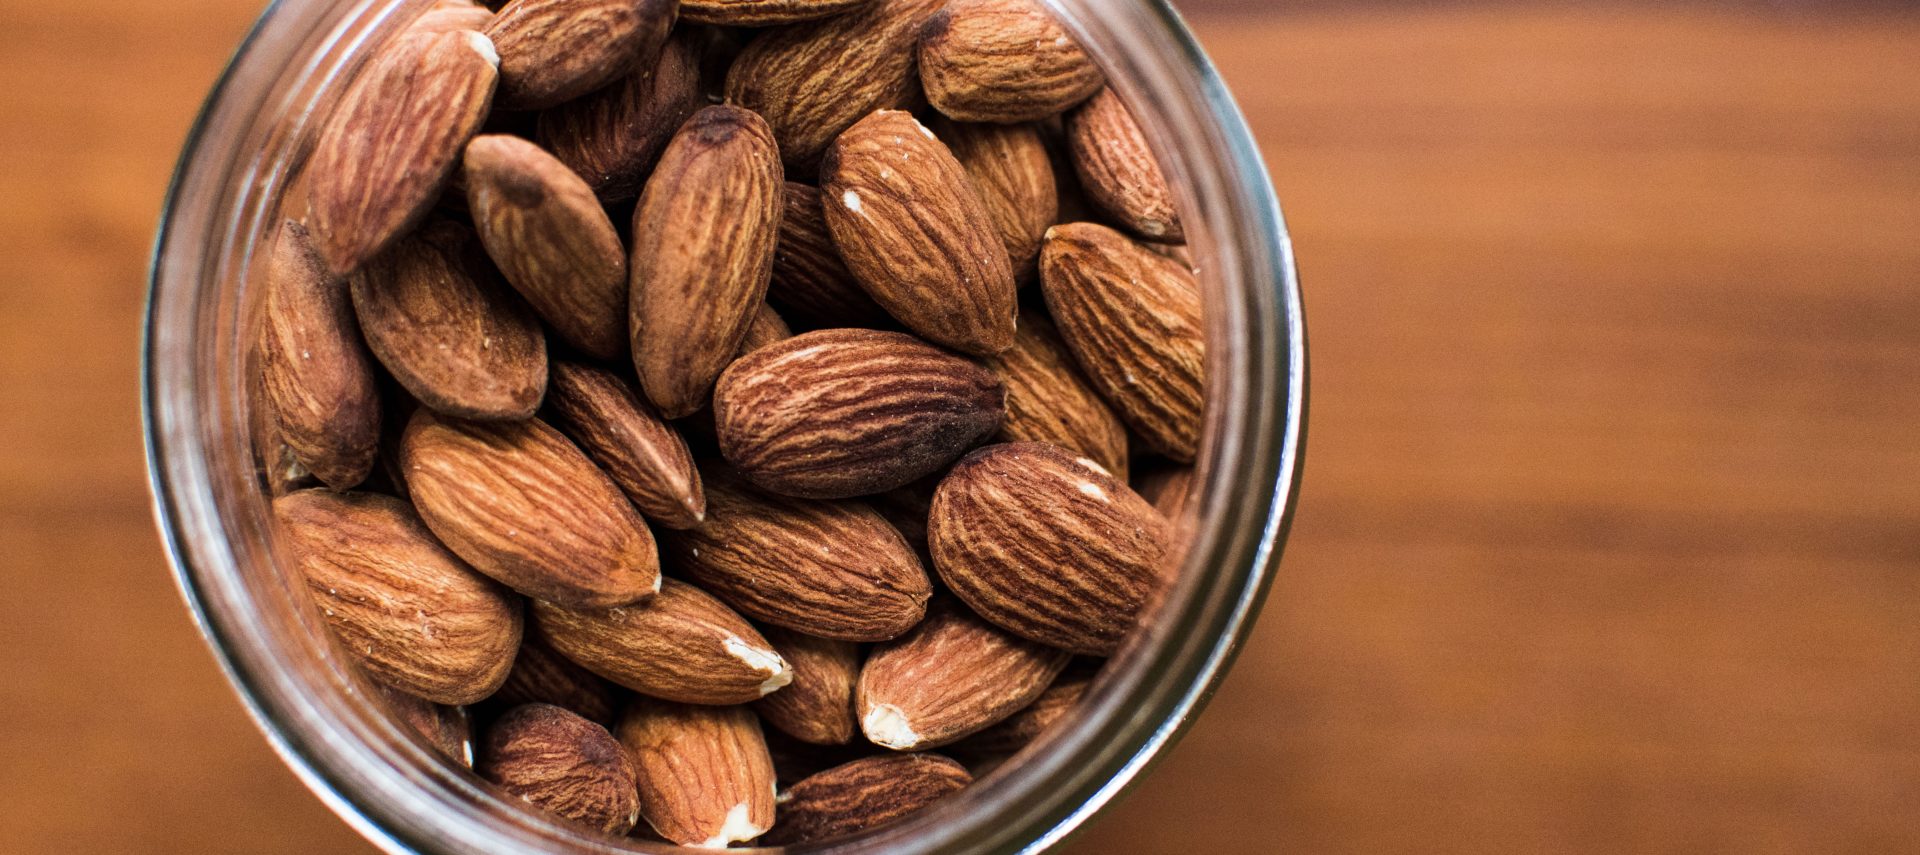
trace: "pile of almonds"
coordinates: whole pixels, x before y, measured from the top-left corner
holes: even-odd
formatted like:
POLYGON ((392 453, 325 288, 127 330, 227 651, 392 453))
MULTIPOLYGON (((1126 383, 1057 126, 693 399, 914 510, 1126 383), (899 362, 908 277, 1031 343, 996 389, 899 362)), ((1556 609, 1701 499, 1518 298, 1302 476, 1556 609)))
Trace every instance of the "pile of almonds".
POLYGON ((379 49, 323 128, 270 251, 255 376, 254 442, 285 551, 340 644, 391 710, 453 761, 559 818, 599 832, 709 847, 827 841, 898 818, 959 790, 1063 719, 1166 581, 1172 526, 1202 431, 1200 299, 1170 191, 1131 115, 1078 44, 1032 0, 513 0, 495 8, 444 0, 379 49))

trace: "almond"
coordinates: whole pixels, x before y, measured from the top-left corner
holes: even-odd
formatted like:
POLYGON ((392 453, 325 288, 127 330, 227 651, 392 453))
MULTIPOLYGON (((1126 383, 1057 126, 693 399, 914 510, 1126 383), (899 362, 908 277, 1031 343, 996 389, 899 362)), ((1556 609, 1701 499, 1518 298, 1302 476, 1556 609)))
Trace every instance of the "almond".
POLYGON ((522 300, 502 284, 467 227, 441 219, 405 239, 367 265, 350 283, 353 305, 368 346, 405 389, 427 407, 449 415, 475 419, 524 419, 535 413, 543 396, 546 379, 546 341, 537 320, 522 300))
POLYGON ((1088 222, 1061 225, 1049 230, 1041 260, 1042 290, 1063 339, 1092 384, 1152 450, 1189 464, 1197 455, 1203 419, 1204 347, 1199 285, 1189 269, 1145 249, 1112 229, 1088 222))
POLYGON ((964 757, 1000 758, 1017 752, 1052 728, 1076 708, 1092 681, 1091 674, 1064 673, 1033 702, 995 725, 969 737, 954 748, 956 755, 964 757))
POLYGON ((816 774, 798 782, 781 795, 779 822, 759 843, 772 846, 820 842, 848 836, 903 818, 967 787, 973 780, 964 767, 951 759, 928 753, 866 757, 816 774))
POLYGON ((528 596, 583 608, 601 608, 635 602, 657 591, 660 583, 656 548, 650 532, 616 485, 564 436, 538 419, 512 423, 478 423, 439 418, 425 408, 415 413, 402 439, 401 460, 415 505, 438 538, 477 569, 528 596))
POLYGON ((768 296, 790 315, 815 328, 850 327, 878 328, 890 325, 893 319, 864 291, 845 266, 826 223, 818 189, 789 181, 784 184, 782 218, 768 296))
POLYGON ((1193 486, 1194 469, 1190 466, 1167 464, 1153 467, 1136 475, 1133 482, 1134 489, 1152 504, 1169 520, 1178 523, 1187 512, 1193 486))
POLYGON ((536 140, 583 179, 603 202, 621 202, 637 197, 649 172, 673 133, 703 104, 700 91, 700 55, 691 36, 683 34, 668 39, 656 63, 644 66, 604 89, 542 112, 538 119, 536 140))
POLYGON ((730 366, 715 388, 716 429, 722 454, 751 481, 775 493, 808 498, 841 498, 887 491, 932 473, 999 428, 1005 397, 998 379, 979 365, 900 333, 845 329, 806 333, 746 355, 730 366))
POLYGON ((653 63, 674 22, 677 4, 672 0, 514 0, 503 6, 484 32, 498 48, 500 81, 499 106, 509 110, 533 110, 549 107, 594 91, 641 65, 653 63))
POLYGON ((289 220, 283 224, 270 257, 260 351, 261 384, 280 439, 300 464, 334 490, 352 489, 367 477, 376 457, 380 432, 380 407, 372 359, 362 341, 344 281, 330 273, 303 225, 289 220))
POLYGON ((484 30, 493 17, 492 11, 487 8, 465 0, 440 0, 414 20, 409 26, 409 33, 429 32, 476 31, 484 30))
POLYGON ((947 121, 936 124, 936 135, 947 144, 968 175, 1008 253, 1017 279, 1030 280, 1034 273, 1034 266, 1045 230, 1058 222, 1058 191, 1050 156, 1036 125, 967 124, 947 121))
POLYGON ((555 651, 535 626, 529 626, 506 680, 495 694, 488 699, 488 704, 511 708, 533 703, 542 703, 561 707, 603 726, 612 727, 616 713, 614 690, 608 683, 555 651))
POLYGON ((634 691, 654 697, 686 703, 725 705, 754 701, 790 683, 793 670, 744 618, 692 585, 669 579, 664 582, 659 594, 643 604, 600 610, 578 610, 536 600, 531 609, 540 630, 557 651, 602 677, 634 691))
POLYGON ((680 529, 697 525, 705 514, 706 502, 701 480, 685 441, 644 402, 630 383, 610 371, 580 363, 556 360, 551 367, 549 402, 558 426, 610 475, 641 513, 662 527, 680 529))
POLYGON ((1128 470, 1128 441, 1125 426, 1083 377, 1052 323, 1040 311, 1023 313, 1014 348, 986 363, 1001 379, 1007 391, 1007 415, 999 435, 1007 441, 1044 441, 1082 453, 1124 481, 1128 470))
POLYGON ((937 474, 902 487, 872 496, 865 500, 899 532, 923 559, 928 555, 926 529, 933 493, 940 479, 937 474))
POLYGON ((403 501, 375 494, 305 490, 275 499, 272 510, 308 589, 341 645, 374 679, 421 698, 443 704, 469 704, 489 696, 505 680, 522 633, 521 605, 510 592, 475 572, 436 540, 403 501))
POLYGON ((842 258, 858 282, 882 306, 913 331, 936 343, 983 356, 1011 347, 1017 310, 1012 265, 983 201, 954 155, 908 112, 878 111, 846 130, 828 150, 821 168, 823 211, 842 258))
POLYGON ((952 0, 926 23, 918 47, 919 71, 929 102, 943 114, 963 121, 1010 123, 1034 121, 1062 112, 1085 100, 1104 86, 1104 75, 1072 36, 1045 8, 1032 0, 952 0))
POLYGON ((1068 654, 1009 634, 948 602, 929 610, 928 618, 902 639, 875 647, 861 670, 856 691, 856 706, 864 734, 874 743, 897 751, 921 750, 949 744, 992 725, 1032 703, 1048 687, 1070 658, 1068 654))
POLYGON ((933 560, 943 581, 980 616, 1016 635, 1077 653, 1109 656, 1129 634, 1157 584, 1168 535, 1167 523, 1152 506, 1093 462, 1046 443, 1010 443, 986 447, 960 460, 942 481, 933 500, 928 533, 933 560))
POLYGON ((564 342, 595 358, 613 359, 625 354, 627 343, 625 317, 628 285, 626 253, 610 219, 590 188, 565 165, 529 141, 508 135, 481 135, 468 144, 465 157, 466 197, 481 242, 507 280, 532 306, 564 342))
POLYGON ((1067 128, 1071 158, 1088 199, 1100 210, 1136 234, 1149 240, 1178 243, 1185 239, 1171 189, 1132 114, 1111 89, 1105 89, 1068 115, 1067 128))
POLYGON ((749 111, 729 106, 710 106, 695 114, 672 139, 644 191, 634 217, 631 262, 630 328, 635 367, 647 396, 667 418, 682 418, 703 407, 714 379, 734 357, 766 293, 778 231, 782 180, 775 145, 765 122, 749 111))
POLYGON ((620 742, 630 751, 637 767, 641 813, 653 830, 669 842, 692 847, 723 848, 732 843, 753 840, 773 825, 775 817, 775 775, 757 717, 746 707, 695 706, 640 698, 625 712, 617 729, 620 742))
POLYGON ((509 793, 568 821, 608 834, 623 834, 636 824, 639 814, 636 768, 623 747, 605 728, 559 707, 545 704, 530 704, 513 709, 493 724, 476 759, 475 772, 509 793))
POLYGON ((397 39, 351 87, 329 121, 307 169, 310 221, 318 248, 335 274, 350 274, 417 224, 437 201, 468 140, 478 131, 489 111, 496 80, 497 57, 489 39, 473 31, 419 32, 397 39))
POLYGON ((792 330, 776 311, 769 305, 762 303, 756 311, 747 333, 743 338, 739 354, 742 355, 785 340, 793 336, 792 330))
POLYGON ((263 360, 257 350, 247 365, 249 395, 247 405, 249 439, 257 474, 269 497, 278 497, 297 490, 320 486, 320 482, 299 461, 283 439, 264 386, 263 360))
POLYGON ((843 745, 851 742, 858 731, 853 702, 855 684, 862 661, 860 646, 852 642, 823 639, 775 627, 768 627, 764 634, 792 667, 795 679, 787 687, 756 702, 755 709, 768 724, 803 742, 826 745, 843 745))
POLYGON ((708 516, 699 526, 666 537, 665 552, 676 573, 715 595, 751 619, 817 636, 852 641, 878 641, 893 638, 908 630, 922 618, 932 588, 923 566, 897 531, 869 507, 859 502, 804 502, 761 493, 733 474, 719 471, 708 479, 708 516))
POLYGON ((463 708, 435 703, 410 695, 374 680, 367 680, 366 685, 370 694, 409 730, 417 735, 432 749, 454 763, 463 766, 470 766, 471 723, 463 708))
POLYGON ((876 0, 681 0, 681 18, 688 22, 737 27, 762 27, 789 24, 839 15, 873 5, 876 0))

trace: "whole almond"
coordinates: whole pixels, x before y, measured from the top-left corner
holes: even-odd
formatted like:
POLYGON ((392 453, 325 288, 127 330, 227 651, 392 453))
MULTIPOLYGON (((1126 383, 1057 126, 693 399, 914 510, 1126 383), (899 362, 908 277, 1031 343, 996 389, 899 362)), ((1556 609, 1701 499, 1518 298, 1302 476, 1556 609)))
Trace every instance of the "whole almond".
POLYGON ((660 580, 656 549, 651 533, 616 485, 564 436, 538 419, 509 423, 480 423, 439 418, 425 408, 415 413, 402 439, 401 460, 415 505, 438 538, 477 569, 528 596, 581 608, 601 608, 632 603, 657 592, 660 580))
POLYGON ((957 756, 993 758, 1012 754, 1025 747, 1066 717, 1079 703, 1092 681, 1092 675, 1067 672, 1062 674, 1033 702, 1000 722, 965 739, 953 749, 957 756))
POLYGON ((793 669, 747 621, 720 602, 689 584, 667 579, 656 597, 636 605, 611 609, 575 610, 543 601, 534 601, 531 610, 541 632, 558 652, 602 677, 644 695, 686 703, 725 705, 751 702, 790 683, 793 669))
POLYGON ((817 188, 785 181, 780 232, 767 296, 789 314, 812 328, 856 327, 875 328, 890 325, 893 319, 864 291, 845 266, 826 223, 817 188))
POLYGON ((626 352, 627 258, 615 227, 591 189, 565 165, 529 141, 509 135, 481 135, 468 144, 464 161, 467 200, 479 238, 504 277, 533 307, 562 340, 586 354, 601 359, 615 359, 626 352))
POLYGON ((1003 415, 1004 393, 993 373, 968 360, 899 333, 846 329, 809 332, 743 356, 722 375, 714 395, 716 429, 722 454, 754 484, 780 494, 808 498, 842 498, 888 491, 934 472, 998 429, 1003 415))
POLYGON ((662 527, 680 529, 697 525, 705 514, 706 502, 701 480, 685 441, 643 400, 629 382, 610 371, 581 363, 557 360, 552 363, 548 401, 556 418, 556 424, 611 476, 641 513, 662 527))
POLYGON ((920 93, 912 49, 922 25, 945 0, 875 0, 855 13, 773 30, 753 40, 740 54, 726 76, 725 100, 765 116, 779 142, 779 154, 795 175, 811 175, 829 144, 846 129, 875 110, 910 108, 920 93))
POLYGON ((1062 337, 1092 384, 1151 449, 1181 462, 1192 463, 1198 452, 1203 417, 1204 347, 1200 293, 1193 272, 1178 263, 1151 252, 1112 229, 1092 223, 1072 223, 1050 229, 1041 256, 1042 290, 1062 337))
POLYGON ((717 472, 708 477, 708 514, 703 524, 666 537, 663 550, 676 574, 691 581, 753 620, 817 636, 852 641, 879 641, 897 637, 920 621, 931 593, 930 582, 918 558, 896 530, 870 508, 859 502, 799 501, 762 493, 731 473, 717 472))
POLYGON ((354 309, 369 349, 415 399, 441 413, 471 419, 525 419, 536 411, 544 394, 547 373, 545 339, 539 324, 523 300, 504 285, 482 253, 470 229, 448 220, 437 220, 368 263, 350 283, 354 309))
POLYGON ((1007 415, 999 435, 1007 441, 1045 441, 1085 454, 1121 480, 1127 479, 1128 441, 1125 426, 1083 377, 1052 323, 1040 311, 1023 312, 1014 348, 986 363, 1001 379, 1007 391, 1007 415))
POLYGON ((461 766, 470 766, 471 722, 462 707, 433 703, 398 690, 370 678, 365 684, 371 696, 375 698, 396 718, 434 750, 450 761, 461 766))
POLYGON ((949 744, 992 725, 1034 702, 1068 663, 1069 654, 1009 634, 948 602, 930 609, 927 619, 903 638, 874 648, 861 670, 856 690, 856 707, 864 734, 874 743, 898 751, 922 750, 949 744))
POLYGON ((879 111, 861 120, 834 141, 821 165, 821 189, 824 214, 842 258, 859 283, 882 306, 912 330, 935 343, 985 356, 1011 347, 1017 310, 1015 285, 1008 253, 977 190, 953 154, 908 112, 879 111))
POLYGON ((1105 76, 1063 26, 1035 0, 952 0, 926 23, 918 48, 919 71, 929 102, 943 114, 963 121, 1013 123, 1041 120, 1075 106, 1102 88, 1105 76))
POLYGON ((861 646, 852 642, 824 639, 775 627, 767 627, 764 634, 793 668, 794 681, 783 689, 755 702, 754 708, 768 724, 803 742, 826 745, 845 745, 859 732, 853 702, 855 685, 862 661, 861 646))
POLYGON ((638 821, 639 809, 636 769, 626 750, 605 728, 564 709, 546 704, 528 704, 509 711, 490 727, 476 758, 475 771, 483 778, 550 813, 587 828, 613 835, 625 834, 638 821))
POLYGON ((468 140, 478 131, 489 112, 499 63, 490 40, 476 32, 459 30, 415 33, 396 40, 351 87, 329 121, 307 169, 310 222, 318 248, 335 274, 350 274, 417 224, 438 200, 468 140))
POLYGON ((1047 443, 1009 443, 986 447, 960 460, 942 481, 933 499, 928 534, 933 560, 943 581, 980 616, 1018 636, 1077 653, 1109 656, 1129 634, 1158 583, 1168 535, 1167 522, 1144 499, 1092 462, 1047 443))
POLYGON ((700 54, 690 35, 682 33, 668 39, 656 63, 643 67, 603 89, 540 113, 535 140, 587 182, 604 202, 621 202, 637 197, 656 160, 675 131, 704 103, 701 98, 700 54))
POLYGON ((502 7, 485 31, 499 49, 499 107, 510 110, 533 110, 549 107, 594 91, 640 66, 653 63, 675 20, 675 0, 513 0, 502 7))
POLYGON ((634 216, 631 262, 630 328, 635 367, 646 395, 667 418, 682 418, 702 408, 715 378, 734 357, 765 295, 778 233, 782 179, 775 144, 764 121, 749 111, 717 104, 699 111, 674 135, 644 191, 634 216))
POLYGON ((773 825, 775 818, 775 773, 758 720, 751 710, 742 706, 701 706, 639 698, 622 716, 616 735, 635 760, 642 816, 656 833, 669 842, 692 847, 721 848, 758 837, 773 825))
POLYGON ((508 677, 495 694, 488 699, 487 704, 509 709, 529 703, 543 703, 561 707, 603 726, 612 727, 615 721, 616 704, 614 691, 610 684, 555 651, 534 625, 528 626, 508 677))
POLYGON ((286 221, 277 236, 269 264, 260 349, 260 370, 266 405, 276 421, 278 436, 302 465, 334 490, 351 489, 366 478, 375 460, 380 433, 380 407, 372 359, 362 341, 345 282, 331 274, 313 246, 307 229, 295 221, 286 221))
POLYGON ((1170 187, 1131 112, 1111 89, 1104 89, 1067 116, 1067 131, 1071 158, 1088 199, 1105 214, 1145 239, 1167 242, 1182 242, 1184 234, 1170 187))
POLYGON ((1133 485, 1136 491, 1151 503, 1169 520, 1178 523, 1186 512, 1191 498, 1194 470, 1190 465, 1163 464, 1152 467, 1135 475, 1133 485))
POLYGON ((873 5, 876 0, 681 0, 681 18, 687 22, 736 27, 763 27, 790 24, 839 15, 873 5))
POLYGON ((1058 222, 1058 193, 1051 160, 1040 132, 1035 125, 970 124, 947 121, 936 124, 936 132, 966 171, 1009 255, 1017 279, 1030 281, 1045 230, 1058 222))
POLYGON ((967 787, 973 780, 964 767, 950 759, 929 752, 862 758, 800 780, 782 794, 777 824, 759 843, 772 846, 820 842, 848 836, 903 818, 967 787))
POLYGON ((768 304, 762 303, 756 311, 747 333, 743 338, 739 354, 742 355, 785 340, 793 336, 792 330, 776 311, 768 304))
POLYGON ((486 698, 505 681, 522 634, 521 605, 509 591, 474 571, 440 544, 403 501, 376 494, 305 490, 274 499, 273 512, 308 589, 341 645, 374 679, 421 698, 443 704, 467 704, 486 698))

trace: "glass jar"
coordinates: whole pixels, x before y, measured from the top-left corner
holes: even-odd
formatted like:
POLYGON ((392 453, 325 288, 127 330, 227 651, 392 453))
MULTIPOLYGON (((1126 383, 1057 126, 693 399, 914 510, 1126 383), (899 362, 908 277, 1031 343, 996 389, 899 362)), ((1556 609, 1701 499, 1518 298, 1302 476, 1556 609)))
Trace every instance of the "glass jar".
MULTIPOLYGON (((390 852, 655 852, 660 845, 583 837, 501 800, 469 774, 440 761, 360 689, 352 665, 337 653, 301 590, 275 563, 265 496, 251 458, 244 366, 261 297, 257 275, 283 200, 323 118, 372 49, 428 0, 281 0, 258 22, 214 91, 185 148, 157 240, 145 341, 144 405, 149 464, 160 527, 186 600, 242 699, 277 751, 312 790, 362 833, 390 852)), ((1183 573, 1148 622, 1108 665, 1071 719, 980 783, 906 820, 853 839, 795 851, 938 853, 1038 851, 1059 840, 1112 800, 1183 731, 1219 681, 1251 624, 1286 535, 1299 480, 1306 400, 1306 364, 1302 308, 1283 220, 1255 145, 1230 96, 1174 10, 1155 0, 1046 0, 1091 51, 1142 123, 1176 191, 1205 292, 1208 370, 1206 434, 1185 521, 1183 573)))

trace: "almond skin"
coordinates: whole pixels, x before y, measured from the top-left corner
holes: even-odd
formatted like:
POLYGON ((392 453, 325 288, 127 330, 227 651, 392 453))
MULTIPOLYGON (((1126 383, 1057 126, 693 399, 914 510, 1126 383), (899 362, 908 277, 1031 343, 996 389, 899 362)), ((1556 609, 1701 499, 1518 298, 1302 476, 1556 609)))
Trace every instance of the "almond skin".
POLYGON ((855 684, 862 664, 862 650, 857 643, 819 638, 775 627, 767 627, 764 634, 793 668, 794 678, 790 685, 756 702, 754 707, 765 722, 794 738, 807 743, 823 745, 845 745, 852 741, 858 730, 853 701, 855 684))
POLYGON ((435 703, 457 705, 475 702, 493 693, 505 679, 522 634, 521 605, 513 594, 475 571, 442 546, 403 501, 376 494, 304 490, 273 500, 275 518, 315 602, 344 648, 375 680, 435 703))
POLYGON ((427 407, 459 418, 515 420, 532 416, 544 395, 547 369, 545 338, 529 307, 500 281, 467 226, 438 219, 367 264, 350 284, 354 309, 369 348, 406 390, 427 407))
POLYGON ((876 647, 862 667, 856 690, 856 709, 868 741, 898 751, 922 750, 949 744, 992 725, 1032 703, 1047 688, 1071 658, 1067 653, 1010 634, 947 602, 930 610, 927 619, 904 638, 876 647))
POLYGON ((706 501, 701 480, 685 441, 643 400, 629 382, 610 371, 582 363, 555 361, 552 365, 548 401, 558 426, 609 474, 643 515, 665 528, 682 529, 697 525, 705 515, 706 501))
POLYGON ((1084 454, 1124 481, 1128 471, 1128 440, 1125 426, 1082 376, 1071 353, 1061 341, 1057 330, 1042 312, 1023 313, 1014 348, 986 363, 1001 379, 1007 391, 1007 415, 999 436, 1006 441, 1045 441, 1084 454))
POLYGON ((809 332, 743 356, 728 369, 715 388, 716 429, 722 453, 747 479, 778 494, 807 498, 842 498, 884 492, 932 473, 998 429, 1004 411, 1004 392, 997 378, 977 364, 900 333, 845 329, 809 332))
POLYGON ((792 330, 776 311, 770 306, 763 303, 756 311, 747 333, 742 342, 739 354, 742 355, 785 340, 793 336, 792 330))
POLYGON ((439 418, 424 408, 414 414, 402 438, 401 461, 414 502, 426 522, 443 543, 481 571, 525 595, 581 608, 602 608, 636 602, 658 590, 660 579, 656 549, 651 533, 616 485, 564 436, 538 419, 509 423, 480 423, 439 418))
POLYGON ((1200 292, 1191 270, 1146 249, 1110 228, 1092 223, 1072 223, 1051 228, 1041 254, 1042 293, 1062 337, 1090 381, 1149 448, 1183 463, 1195 461, 1203 428, 1204 348, 1200 292))
POLYGON ((483 778, 556 816, 605 834, 622 835, 638 821, 639 805, 636 769, 626 750, 605 728, 557 706, 531 703, 509 711, 491 726, 476 759, 475 771, 483 778))
POLYGON ((599 89, 640 65, 653 63, 674 22, 677 4, 672 0, 513 0, 502 7, 484 32, 499 49, 499 107, 510 110, 534 110, 549 107, 599 89))
POLYGON ((378 451, 381 411, 372 358, 362 341, 345 283, 331 273, 313 247, 306 227, 287 220, 276 239, 269 267, 260 352, 261 384, 280 438, 298 462, 333 490, 347 490, 359 484, 370 473, 378 451))
POLYGON ((1158 584, 1168 536, 1168 524, 1150 504, 1090 461, 1047 443, 1009 443, 983 448, 958 462, 936 489, 929 522, 929 544, 940 578, 981 617, 1018 636, 1077 653, 1105 656, 1114 652, 1135 626, 1139 614, 1158 584))
POLYGON ((880 641, 896 637, 921 621, 932 586, 916 555, 893 527, 863 503, 800 501, 762 493, 732 473, 714 472, 708 480, 708 516, 700 526, 667 536, 663 549, 673 570, 753 620, 821 637, 853 641, 880 641))
POLYGON ((462 707, 438 704, 410 695, 374 680, 367 680, 366 685, 370 695, 374 697, 397 719, 445 758, 459 766, 470 766, 471 721, 462 707))
POLYGON ((936 135, 947 144, 968 175, 1009 255, 1017 280, 1030 281, 1035 273, 1034 266, 1045 230, 1058 222, 1058 192, 1051 160, 1037 126, 973 124, 944 121, 935 124, 936 135))
POLYGON ((866 757, 813 775, 794 784, 782 796, 778 823, 759 843, 771 846, 821 842, 855 834, 913 814, 973 783, 965 768, 951 759, 928 753, 866 757))
POLYGON ((686 703, 722 705, 752 702, 790 683, 793 670, 744 618, 692 585, 669 579, 664 581, 659 594, 643 604, 599 610, 576 610, 538 600, 531 607, 539 629, 557 651, 602 677, 634 691, 654 697, 686 703))
POLYGON ((614 226, 590 188, 565 165, 529 141, 509 135, 481 135, 468 144, 464 160, 467 201, 481 242, 503 275, 567 344, 595 358, 612 359, 624 355, 627 344, 625 317, 628 286, 626 253, 614 226))
POLYGON ((635 761, 642 815, 652 829, 664 839, 683 846, 717 848, 757 838, 775 823, 775 773, 757 718, 748 707, 698 706, 639 698, 624 714, 616 733, 635 761))
POLYGON ((1140 237, 1159 242, 1183 242, 1184 234, 1172 191, 1132 114, 1111 89, 1104 89, 1070 114, 1066 124, 1070 156, 1089 202, 1140 237))
POLYGON ((1015 283, 1007 251, 977 190, 953 154, 908 112, 880 110, 846 130, 829 148, 821 167, 822 209, 842 258, 858 282, 882 306, 914 332, 936 343, 982 356, 1002 352, 1012 345, 1017 310, 1015 283))
POLYGON ((630 332, 635 366, 644 392, 666 418, 682 418, 704 407, 713 381, 734 357, 765 296, 778 235, 782 179, 775 144, 765 122, 747 110, 721 105, 701 109, 674 135, 644 191, 634 216, 631 256, 630 332))
POLYGON ((893 325, 892 318, 864 291, 845 266, 826 223, 818 188, 786 181, 783 194, 783 213, 768 295, 769 300, 780 305, 786 313, 812 328, 858 327, 877 328, 893 325))
POLYGON ((1001 758, 1019 751, 1050 729, 1075 709, 1092 682, 1092 674, 1068 672, 1062 674, 1033 702, 997 724, 967 738, 953 749, 955 754, 962 757, 1001 758))
POLYGON ((409 32, 483 31, 492 18, 491 9, 463 0, 442 0, 424 12, 409 25, 409 32))
POLYGON ((1012 123, 1040 120, 1074 107, 1104 87, 1104 75, 1066 29, 1034 0, 952 0, 925 24, 918 47, 919 71, 929 102, 943 114, 962 121, 1012 123))
POLYGON ((1168 519, 1176 523, 1186 514, 1192 490, 1194 471, 1192 466, 1165 464, 1152 467, 1134 476, 1133 485, 1136 491, 1151 503, 1168 519))
POLYGON ((542 703, 558 706, 605 727, 612 727, 615 721, 616 703, 612 686, 591 672, 567 659, 552 648, 535 626, 529 625, 507 679, 487 702, 491 706, 508 709, 531 703, 542 703))
POLYGON ((538 119, 536 137, 538 143, 585 180, 603 202, 620 202, 636 198, 660 154, 675 132, 704 102, 701 97, 700 55, 690 35, 678 34, 668 40, 655 64, 645 66, 601 90, 542 112, 538 119))
POLYGON ((873 5, 874 0, 681 0, 680 8, 682 20, 693 23, 740 27, 763 27, 796 23, 839 15, 873 5))

